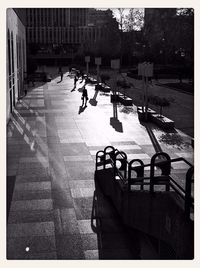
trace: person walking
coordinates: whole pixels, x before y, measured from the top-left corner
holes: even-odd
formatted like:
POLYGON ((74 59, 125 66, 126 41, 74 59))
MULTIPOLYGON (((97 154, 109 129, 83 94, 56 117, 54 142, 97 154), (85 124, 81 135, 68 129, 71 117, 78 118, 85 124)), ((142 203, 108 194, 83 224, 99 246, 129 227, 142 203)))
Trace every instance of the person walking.
POLYGON ((85 85, 82 92, 82 99, 81 97, 82 101, 82 105, 83 107, 85 102, 85 107, 87 107, 88 96, 87 89, 86 90, 85 85))
POLYGON ((84 73, 81 69, 80 75, 82 80, 81 79, 81 84, 83 82, 84 78, 84 73))
POLYGON ((74 79, 74 90, 76 88, 76 84, 78 80, 78 78, 75 74, 74 79))
POLYGON ((60 74, 60 81, 64 80, 63 79, 63 74, 62 67, 60 65, 58 73, 60 74))

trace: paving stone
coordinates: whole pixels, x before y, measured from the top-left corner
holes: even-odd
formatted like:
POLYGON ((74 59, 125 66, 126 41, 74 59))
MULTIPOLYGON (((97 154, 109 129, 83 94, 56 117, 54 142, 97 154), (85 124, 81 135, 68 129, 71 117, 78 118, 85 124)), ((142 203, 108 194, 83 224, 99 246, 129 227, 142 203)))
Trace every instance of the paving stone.
POLYGON ((64 156, 64 161, 69 161, 67 162, 71 161, 69 162, 78 161, 84 161, 88 162, 89 161, 93 161, 92 157, 89 155, 85 155, 79 156, 80 155, 76 156, 64 156))
POLYGON ((52 222, 36 222, 32 223, 27 223, 9 224, 7 226, 7 237, 9 238, 14 237, 18 237, 37 236, 54 236, 54 223, 52 222))
POLYGON ((44 167, 42 169, 41 167, 36 169, 29 168, 24 170, 25 169, 19 169, 18 171, 18 175, 34 176, 41 176, 43 177, 48 176, 48 169, 44 167))
POLYGON ((88 250, 96 250, 101 246, 99 245, 98 244, 98 238, 97 234, 81 234, 82 243, 84 252, 88 250))
POLYGON ((64 163, 67 170, 69 169, 67 168, 71 169, 73 168, 74 170, 79 169, 85 169, 93 171, 95 170, 95 162, 94 160, 92 161, 65 161, 64 163))
POLYGON ((71 193, 73 198, 84 198, 93 197, 94 193, 94 189, 92 188, 77 188, 75 189, 71 189, 71 193))
MULTIPOLYGON (((92 230, 93 226, 91 226, 91 219, 89 220, 78 220, 78 225, 80 234, 90 234, 94 233, 93 228, 92 230)), ((94 220, 93 223, 94 223, 94 227, 96 227, 96 220, 94 220)))
POLYGON ((72 181, 73 180, 69 181, 69 184, 70 188, 93 188, 94 190, 95 185, 94 180, 80 180, 72 181))
POLYGON ((52 196, 54 209, 59 208, 72 208, 73 206, 73 201, 70 190, 68 189, 60 188, 59 190, 57 189, 58 190, 53 190, 52 192, 52 196))
POLYGON ((17 183, 15 185, 15 191, 34 191, 51 190, 51 182, 47 181, 37 182, 30 182, 18 183, 18 180, 17 183))
POLYGON ((38 162, 42 164, 44 163, 48 163, 48 158, 44 156, 38 156, 36 157, 21 157, 19 160, 20 163, 38 163, 38 162))
POLYGON ((140 154, 142 153, 138 154, 127 154, 127 158, 130 160, 135 159, 141 159, 141 160, 145 159, 149 159, 150 160, 151 159, 149 155, 145 154, 140 154))
POLYGON ((88 260, 98 260, 99 258, 99 250, 86 250, 85 252, 84 250, 85 259, 88 260))
POLYGON ((84 259, 84 254, 81 241, 81 238, 79 234, 67 234, 69 235, 56 236, 56 244, 58 260, 59 259, 79 260, 84 259))
POLYGON ((14 223, 23 223, 40 222, 49 222, 54 220, 54 218, 53 211, 51 210, 26 210, 21 211, 10 211, 8 221, 9 224, 14 223))
POLYGON ((25 175, 21 174, 16 176, 16 180, 18 183, 31 182, 39 182, 50 181, 50 180, 49 176, 38 176, 34 174, 29 175, 25 175))
POLYGON ((51 190, 35 191, 31 190, 29 191, 17 191, 15 190, 13 194, 12 199, 13 201, 26 200, 43 199, 51 199, 51 190))
POLYGON ((58 143, 56 144, 60 143, 60 140, 58 136, 48 136, 47 139, 48 149, 51 145, 52 147, 52 144, 58 143))
POLYGON ((54 218, 56 235, 67 234, 79 234, 78 224, 77 221, 75 212, 73 208, 63 208, 61 209, 55 209, 54 212, 54 218))
POLYGON ((61 146, 61 149, 65 156, 76 156, 89 155, 89 152, 87 147, 85 143, 72 143, 68 144, 65 144, 61 146))
POLYGON ((50 257, 52 251, 56 251, 55 241, 55 237, 53 236, 27 236, 29 237, 25 237, 9 238, 7 240, 7 259, 35 259, 36 255, 41 259, 42 254, 47 256, 47 252, 49 257, 50 257))
POLYGON ((72 180, 81 180, 79 179, 86 180, 90 180, 94 179, 94 168, 88 167, 87 166, 83 167, 80 169, 75 169, 72 167, 68 167, 70 166, 66 167, 66 169, 69 175, 71 181, 72 180))
POLYGON ((49 210, 53 209, 52 199, 42 199, 40 200, 28 200, 12 201, 11 204, 10 211, 30 210, 49 210))
POLYGON ((73 200, 74 204, 75 211, 77 220, 91 219, 93 206, 93 197, 88 197, 90 198, 77 198, 73 200))

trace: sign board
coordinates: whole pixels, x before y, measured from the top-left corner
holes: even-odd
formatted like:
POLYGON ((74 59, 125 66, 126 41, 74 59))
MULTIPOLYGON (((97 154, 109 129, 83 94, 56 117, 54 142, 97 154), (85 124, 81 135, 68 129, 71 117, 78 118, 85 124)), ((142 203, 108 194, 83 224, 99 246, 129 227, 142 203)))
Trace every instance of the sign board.
POLYGON ((153 76, 153 63, 143 62, 145 63, 139 63, 138 66, 138 76, 151 77, 153 76))
POLYGON ((114 69, 119 69, 120 67, 120 59, 113 59, 115 60, 111 60, 111 68, 114 69))
POLYGON ((101 65, 101 57, 97 57, 96 59, 95 57, 95 64, 97 65, 101 65))
POLYGON ((85 56, 85 62, 87 63, 88 62, 89 64, 90 60, 90 56, 85 56))

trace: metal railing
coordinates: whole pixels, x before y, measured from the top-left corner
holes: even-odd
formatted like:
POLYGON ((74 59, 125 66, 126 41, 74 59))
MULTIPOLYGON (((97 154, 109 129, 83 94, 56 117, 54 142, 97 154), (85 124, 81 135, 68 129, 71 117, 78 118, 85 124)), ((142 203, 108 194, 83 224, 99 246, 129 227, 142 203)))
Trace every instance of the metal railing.
POLYGON ((118 150, 112 146, 107 146, 103 150, 96 152, 96 171, 100 168, 106 169, 108 167, 113 168, 114 172, 114 176, 115 180, 120 179, 123 184, 127 186, 128 192, 132 191, 131 186, 135 185, 140 187, 140 190, 144 190, 144 186, 149 186, 150 193, 154 193, 155 189, 154 188, 155 185, 165 186, 165 191, 173 191, 177 193, 184 201, 184 207, 186 216, 189 217, 190 215, 191 208, 194 208, 194 199, 192 196, 192 185, 194 181, 193 177, 194 169, 193 165, 185 159, 181 157, 173 159, 172 160, 168 154, 163 152, 157 153, 153 155, 149 164, 144 164, 141 159, 134 159, 128 162, 126 153, 118 150), (186 174, 185 183, 185 189, 180 185, 171 177, 172 164, 177 162, 183 162, 189 166, 189 168, 186 174), (145 168, 150 168, 150 176, 145 176, 145 168), (161 174, 156 175, 154 171, 157 169, 161 170, 161 174), (136 176, 132 177, 132 172, 134 172, 136 176), (159 161, 155 161, 158 159, 159 157, 159 161))

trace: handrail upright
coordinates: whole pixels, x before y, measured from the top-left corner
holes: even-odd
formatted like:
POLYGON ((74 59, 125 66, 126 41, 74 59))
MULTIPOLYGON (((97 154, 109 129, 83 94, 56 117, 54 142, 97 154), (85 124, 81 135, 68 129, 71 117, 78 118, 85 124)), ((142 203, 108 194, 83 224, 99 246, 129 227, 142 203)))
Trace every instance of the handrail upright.
MULTIPOLYGON (((135 179, 132 179, 131 176, 131 172, 132 170, 136 172, 137 176, 137 178, 144 178, 144 162, 140 159, 134 159, 130 161, 128 165, 128 190, 130 191, 131 189, 132 181, 134 182, 135 179), (137 162, 141 165, 140 166, 132 167, 132 164, 136 162, 137 162)), ((144 179, 143 179, 141 184, 140 186, 140 190, 143 190, 144 188, 144 179)))
POLYGON ((195 181, 192 179, 192 177, 194 173, 194 167, 190 167, 187 172, 186 174, 186 178, 185 193, 185 214, 188 219, 190 217, 190 213, 191 199, 192 199, 191 196, 192 183, 195 181))
MULTIPOLYGON (((161 152, 154 154, 151 159, 150 166, 150 192, 154 192, 154 177, 155 179, 154 172, 155 171, 154 169, 156 166, 160 168, 162 172, 162 175, 167 176, 169 176, 171 172, 171 160, 170 156, 167 153, 161 152), (159 156, 165 157, 167 160, 167 162, 165 166, 162 162, 158 163, 155 162, 156 158, 160 157, 159 156)), ((166 183, 166 191, 169 191, 170 189, 170 182, 166 183)))

